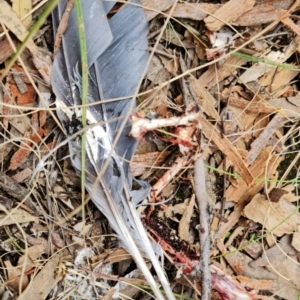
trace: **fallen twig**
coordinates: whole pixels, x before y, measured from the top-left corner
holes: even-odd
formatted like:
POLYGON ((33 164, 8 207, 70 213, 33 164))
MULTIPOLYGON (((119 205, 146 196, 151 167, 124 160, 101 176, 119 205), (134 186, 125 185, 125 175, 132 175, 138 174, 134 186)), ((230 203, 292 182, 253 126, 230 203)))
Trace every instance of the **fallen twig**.
POLYGON ((53 58, 55 57, 58 51, 61 44, 63 33, 67 30, 70 14, 74 5, 74 0, 69 0, 66 5, 65 10, 60 21, 60 23, 57 29, 57 33, 55 39, 54 47, 53 58))
POLYGON ((199 157, 196 161, 195 165, 194 178, 195 191, 198 204, 199 214, 199 222, 200 226, 199 230, 200 248, 200 254, 201 252, 200 260, 202 288, 202 300, 211 300, 211 277, 209 265, 210 261, 210 235, 209 237, 210 229, 210 209, 209 205, 206 191, 205 178, 205 169, 203 159, 203 157, 199 157))
POLYGON ((281 127, 283 123, 286 119, 282 114, 276 114, 272 120, 270 122, 265 128, 263 132, 260 135, 251 145, 251 149, 248 153, 247 158, 247 162, 250 166, 253 163, 258 156, 261 151, 266 145, 269 140, 270 140, 271 136, 275 133, 277 129, 281 127))

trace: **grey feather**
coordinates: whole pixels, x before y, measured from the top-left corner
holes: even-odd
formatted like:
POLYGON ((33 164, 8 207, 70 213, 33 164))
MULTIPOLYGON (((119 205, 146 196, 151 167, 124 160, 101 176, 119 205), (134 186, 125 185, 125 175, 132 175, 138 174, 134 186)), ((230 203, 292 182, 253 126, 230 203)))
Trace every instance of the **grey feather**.
MULTIPOLYGON (((135 205, 145 198, 149 192, 149 184, 140 181, 140 190, 131 191, 132 187, 132 179, 128 163, 131 159, 138 142, 128 136, 131 124, 127 121, 125 126, 115 147, 113 147, 114 142, 124 118, 135 101, 133 97, 147 62, 148 57, 147 46, 147 21, 138 0, 131 1, 134 5, 126 4, 121 10, 108 20, 106 14, 116 2, 105 2, 98 0, 81 0, 82 4, 88 54, 89 78, 89 88, 88 103, 93 103, 101 99, 103 103, 87 107, 87 114, 88 122, 91 126, 87 129, 86 162, 86 187, 97 207, 105 214, 119 238, 123 246, 130 252, 148 281, 158 299, 164 299, 156 283, 142 258, 140 251, 150 259, 165 290, 169 299, 175 299, 165 276, 135 209, 135 205), (111 102, 106 100, 120 97, 124 99, 111 102), (107 169, 103 169, 108 160, 107 169), (103 175, 97 179, 99 173, 103 175)), ((63 36, 62 43, 53 63, 53 88, 59 108, 81 105, 81 63, 79 47, 78 26, 74 8, 70 15, 68 28, 63 36)), ((81 171, 81 145, 79 139, 69 141, 69 146, 72 163, 79 175, 81 171)), ((56 112, 64 125, 68 123, 73 113, 80 117, 80 111, 71 109, 56 112)), ((67 0, 62 0, 53 14, 54 31, 56 29, 65 7, 67 0)))

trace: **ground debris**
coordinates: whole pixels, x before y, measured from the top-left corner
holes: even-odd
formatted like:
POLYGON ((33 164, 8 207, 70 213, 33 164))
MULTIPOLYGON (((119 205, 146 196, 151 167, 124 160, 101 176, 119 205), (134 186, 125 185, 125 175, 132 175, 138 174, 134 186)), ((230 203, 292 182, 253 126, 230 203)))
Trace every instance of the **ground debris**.
MULTIPOLYGON (((297 299, 299 292, 300 217, 299 212, 299 141, 300 99, 298 55, 300 51, 299 1, 261 0, 198 1, 150 0, 134 1, 136 6, 142 5, 149 24, 148 46, 125 44, 124 50, 140 54, 150 51, 152 55, 136 99, 137 107, 124 116, 121 108, 123 99, 103 99, 100 89, 98 99, 89 100, 88 111, 105 117, 87 123, 87 128, 82 128, 81 103, 73 103, 71 118, 79 129, 66 138, 63 124, 57 118, 67 107, 55 107, 51 87, 52 57, 60 57, 60 51, 67 48, 63 38, 68 29, 74 0, 65 1, 66 10, 55 34, 50 17, 33 37, 25 38, 47 5, 39 1, 0 1, 0 28, 2 35, 0 42, 0 75, 2 80, 0 92, 0 154, 1 160, 0 185, 0 223, 3 287, 0 291, 0 299, 5 293, 17 299, 81 299, 85 298, 114 299, 118 298, 149 299, 153 294, 141 271, 136 267, 135 258, 123 248, 109 222, 90 200, 91 195, 82 196, 80 172, 71 165, 75 155, 81 155, 82 132, 87 131, 89 141, 99 137, 98 143, 90 143, 86 151, 108 144, 103 135, 113 123, 113 145, 118 147, 121 139, 139 140, 139 145, 134 155, 131 148, 113 149, 98 156, 92 151, 86 162, 86 181, 94 177, 90 171, 105 156, 109 163, 112 155, 115 159, 108 172, 104 172, 106 161, 99 168, 94 186, 105 177, 108 183, 121 174, 119 166, 126 169, 126 176, 135 178, 130 184, 126 200, 136 213, 135 217, 160 260, 173 294, 165 298, 204 299, 297 299), (16 58, 12 56, 26 39, 26 49, 16 58), (133 200, 142 190, 149 191, 138 204, 133 200), (71 143, 79 148, 72 155, 66 146, 71 143), (204 171, 194 170, 201 161, 204 171), (124 129, 119 127, 128 116, 124 129), (105 130, 99 133, 99 123, 105 130), (119 132, 125 132, 117 142, 119 132)), ((63 80, 71 80, 70 97, 81 93, 81 61, 74 64, 71 58, 71 76, 61 73, 63 80)), ((115 5, 102 1, 109 24, 131 3, 115 5)), ((98 72, 90 69, 89 80, 92 84, 105 81, 98 72)), ((120 64, 117 54, 103 63, 110 70, 120 64)), ((149 259, 144 261, 147 269, 157 285, 158 280, 149 259)), ((133 75, 125 73, 131 68, 130 63, 123 67, 124 82, 133 75)), ((109 195, 119 188, 110 186, 103 190, 109 195)), ((119 46, 118 38, 109 50, 119 46)), ((94 93, 94 86, 89 88, 88 93, 94 93)), ((126 218, 133 217, 126 209, 126 218)), ((69 44, 78 46, 79 40, 69 44)))

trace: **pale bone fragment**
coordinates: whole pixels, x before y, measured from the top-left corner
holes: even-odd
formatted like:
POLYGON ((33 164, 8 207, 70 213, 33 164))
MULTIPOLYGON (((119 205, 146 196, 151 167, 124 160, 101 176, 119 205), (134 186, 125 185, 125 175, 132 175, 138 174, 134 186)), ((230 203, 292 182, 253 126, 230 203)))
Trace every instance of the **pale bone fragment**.
POLYGON ((146 132, 154 130, 161 127, 174 126, 189 125, 198 119, 199 115, 199 113, 188 113, 190 114, 180 117, 173 117, 165 119, 148 119, 140 118, 136 116, 132 116, 131 118, 132 124, 132 128, 130 134, 130 135, 138 140, 140 140, 142 137, 146 132))

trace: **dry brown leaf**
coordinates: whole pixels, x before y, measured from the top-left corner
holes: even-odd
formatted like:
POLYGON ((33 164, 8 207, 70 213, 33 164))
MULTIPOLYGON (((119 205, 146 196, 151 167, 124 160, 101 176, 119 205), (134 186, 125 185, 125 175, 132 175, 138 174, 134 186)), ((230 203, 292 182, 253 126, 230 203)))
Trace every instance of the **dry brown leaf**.
POLYGON ((190 79, 189 79, 196 94, 199 100, 199 102, 200 106, 207 115, 211 117, 216 121, 220 121, 220 116, 218 112, 216 111, 215 107, 216 101, 212 96, 202 85, 198 83, 197 79, 192 75, 190 75, 190 79))
MULTIPOLYGON (((245 239, 244 239, 239 246, 241 247, 239 248, 245 248, 244 250, 247 254, 251 256, 251 258, 255 259, 260 258, 263 252, 263 247, 260 241, 256 242, 251 242, 249 245, 249 242, 245 239)), ((249 224, 248 222, 247 224, 249 224)))
POLYGON ((50 230, 47 227, 42 225, 38 223, 33 223, 30 229, 30 230, 34 235, 35 236, 39 237, 42 233, 46 233, 50 230))
MULTIPOLYGON (((240 82, 245 84, 249 82, 257 80, 260 77, 266 73, 274 69, 276 69, 276 67, 272 66, 272 65, 261 62, 257 62, 259 63, 255 63, 242 74, 239 78, 240 82)), ((266 59, 279 64, 283 63, 290 57, 295 53, 296 47, 295 43, 291 42, 284 50, 285 51, 272 51, 262 58, 266 58, 266 59)))
POLYGON ((149 22, 151 20, 161 12, 163 12, 172 6, 175 2, 175 0, 141 0, 141 3, 145 11, 146 16, 149 22))
MULTIPOLYGON (((225 196, 227 201, 233 201, 238 203, 235 207, 234 211, 227 217, 227 223, 222 223, 219 232, 217 241, 217 245, 220 250, 224 253, 226 250, 223 242, 227 234, 238 221, 242 213, 245 203, 248 199, 252 199, 264 186, 264 182, 261 180, 255 180, 247 187, 245 182, 240 177, 235 181, 235 185, 231 184, 226 191, 225 196)), ((280 159, 277 155, 271 154, 268 149, 264 149, 260 154, 254 164, 250 166, 250 170, 254 177, 255 178, 263 178, 267 174, 267 176, 271 176, 275 171, 280 163, 280 159), (264 170, 268 167, 268 171, 264 170)))
POLYGON ((7 272, 9 281, 8 286, 13 289, 18 294, 21 277, 24 278, 23 279, 22 284, 22 290, 24 290, 27 286, 29 282, 28 278, 29 277, 24 274, 32 269, 37 267, 38 266, 34 261, 38 259, 44 252, 45 254, 45 249, 43 245, 40 244, 26 249, 26 254, 22 255, 19 259, 18 264, 17 266, 12 266, 10 261, 4 261, 7 272), (20 275, 22 274, 24 275, 23 277, 20 275), (24 268, 24 263, 26 264, 24 268))
MULTIPOLYGON (((235 182, 235 184, 230 185, 226 191, 226 197, 227 201, 232 201, 241 203, 255 196, 263 187, 265 183, 263 180, 255 180, 247 187, 243 179, 239 178, 235 182)), ((281 160, 277 155, 270 153, 272 147, 268 147, 263 149, 255 161, 250 167, 250 171, 254 178, 264 178, 264 176, 272 176, 279 164, 281 160)))
MULTIPOLYGON (((7 215, 3 213, 0 214, 0 226, 9 225, 19 223, 23 223, 34 222, 39 220, 39 218, 30 214, 22 209, 18 208, 19 209, 12 209, 11 212, 10 210, 8 215, 7 215)), ((2 210, 2 205, 0 205, 0 210, 2 210)))
POLYGON ((64 274, 56 272, 59 265, 60 260, 68 253, 62 251, 57 254, 52 256, 46 264, 37 275, 32 278, 30 283, 26 289, 18 298, 18 300, 26 300, 31 299, 40 300, 44 300, 52 289, 53 289, 62 278, 64 274))
POLYGON ((74 244, 74 245, 78 246, 76 245, 84 247, 86 244, 86 238, 84 237, 79 237, 75 235, 72 235, 72 241, 74 244))
POLYGON ((242 15, 248 11, 252 9, 255 4, 255 0, 231 0, 227 2, 212 15, 204 19, 206 26, 209 30, 214 31, 218 30, 227 24, 230 24, 237 19, 242 15))
POLYGON ((113 251, 110 249, 109 248, 105 254, 105 263, 109 263, 111 264, 122 261, 132 258, 132 256, 125 250, 121 248, 119 248, 114 251, 113 251), (111 253, 109 256, 108 253, 111 253))
MULTIPOLYGON (((7 261, 4 261, 6 272, 7 270, 7 276, 9 281, 7 284, 7 286, 11 289, 18 295, 20 283, 22 271, 21 269, 13 266, 10 261, 6 260, 7 261)), ((28 285, 29 281, 28 276, 24 275, 22 277, 21 290, 23 291, 28 285)))
MULTIPOLYGON (((242 148, 246 148, 244 146, 242 147, 237 145, 236 141, 238 137, 238 136, 234 134, 240 132, 238 131, 243 131, 245 130, 244 117, 244 112, 240 109, 227 104, 227 106, 223 108, 220 115, 222 122, 222 126, 224 135, 234 144, 236 145, 238 149, 242 148)), ((244 141, 245 137, 243 134, 243 139, 244 141)), ((240 142, 244 142, 240 139, 239 140, 240 142)))
POLYGON ((268 102, 261 100, 263 101, 248 101, 241 98, 230 97, 228 101, 228 105, 236 107, 248 112, 257 113, 272 114, 281 110, 281 108, 279 105, 275 105, 271 103, 272 100, 268 102))
MULTIPOLYGON (((32 149, 30 146, 32 144, 29 140, 25 140, 25 141, 21 143, 20 148, 15 152, 10 161, 9 170, 14 170, 16 169, 26 160, 32 149)), ((40 141, 43 136, 43 129, 39 128, 36 134, 31 135, 31 133, 25 134, 25 137, 36 143, 40 141)))
POLYGON ((243 182, 244 180, 247 186, 253 181, 253 177, 251 173, 237 150, 226 137, 221 135, 219 131, 208 121, 206 119, 203 115, 199 115, 199 121, 201 125, 201 129, 203 133, 208 139, 213 141, 216 145, 226 156, 230 161, 242 178, 243 182))
POLYGON ((272 136, 276 131, 278 129, 282 126, 285 120, 286 120, 284 116, 280 114, 276 114, 265 128, 258 138, 251 144, 251 149, 248 153, 247 157, 247 161, 248 165, 250 165, 255 161, 259 154, 262 150, 267 145, 269 141, 272 136))
MULTIPOLYGON (((0 0, 0 4, 1 8, 0 13, 0 22, 1 22, 7 26, 15 35, 20 41, 24 41, 28 33, 27 29, 26 28, 17 15, 12 9, 10 5, 4 0, 0 0)), ((37 54, 38 50, 32 39, 31 39, 27 41, 27 46, 33 54, 37 54)))
POLYGON ((296 186, 295 188, 294 184, 291 184, 287 185, 281 188, 285 192, 284 197, 287 201, 292 202, 294 202, 299 201, 300 197, 299 195, 295 193, 296 186))
POLYGON ((297 207, 284 199, 280 199, 280 201, 276 203, 271 202, 266 199, 266 197, 258 193, 245 208, 244 213, 247 218, 263 225, 267 230, 272 231, 272 233, 278 236, 282 236, 284 234, 290 234, 296 230, 300 223, 300 215, 297 211, 297 207))
POLYGON ((69 196, 70 196, 65 189, 61 185, 55 184, 53 188, 54 196, 55 198, 60 200, 67 206, 72 210, 74 210, 74 207, 71 200, 69 196))
MULTIPOLYGON (((225 257, 230 266, 238 275, 249 278, 250 286, 257 286, 261 290, 266 290, 271 291, 277 295, 283 298, 288 300, 295 299, 298 292, 294 285, 281 277, 278 273, 273 274, 271 267, 269 271, 262 267, 257 267, 253 268, 249 266, 251 265, 252 259, 246 255, 240 252, 236 251, 237 249, 231 246, 228 250, 235 253, 227 255, 225 257), (251 278, 255 278, 256 279, 253 283, 251 278)), ((288 259, 286 257, 286 262, 288 259)))
POLYGON ((269 5, 259 5, 261 6, 256 6, 252 8, 252 9, 241 16, 233 22, 232 21, 232 25, 239 26, 257 26, 263 24, 267 24, 279 19, 286 11, 269 5))
POLYGON ((61 249, 66 246, 65 243, 62 238, 61 238, 59 233, 55 231, 54 230, 51 234, 51 240, 54 246, 55 245, 57 248, 61 249))
POLYGON ((172 114, 168 111, 168 107, 172 108, 176 110, 182 111, 184 111, 179 109, 179 106, 168 100, 168 96, 167 93, 168 87, 164 87, 156 91, 151 92, 153 85, 149 86, 149 92, 145 98, 142 98, 143 102, 140 106, 141 110, 138 112, 139 116, 144 117, 146 117, 149 108, 151 112, 155 112, 159 117, 166 118, 170 116, 172 114))
POLYGON ((32 209, 33 205, 31 205, 31 200, 30 196, 28 197, 29 193, 30 194, 29 190, 28 190, 13 180, 3 172, 0 172, 0 188, 8 195, 21 201, 24 201, 24 199, 26 199, 24 204, 25 204, 32 209))
POLYGON ((300 116, 300 98, 298 95, 294 97, 281 98, 275 99, 271 99, 268 103, 273 106, 281 108, 283 110, 287 117, 292 118, 299 118, 300 116))
POLYGON ((23 182, 25 180, 30 176, 31 176, 33 171, 29 168, 26 168, 21 171, 10 177, 14 180, 19 183, 23 182))
POLYGON ((131 171, 133 176, 139 176, 143 174, 148 171, 152 166, 154 171, 155 170, 155 166, 160 166, 166 159, 170 153, 171 152, 166 151, 164 152, 151 152, 143 154, 136 154, 134 155, 130 165, 131 171))
MULTIPOLYGON (((11 125, 23 135, 30 130, 30 120, 28 116, 24 115, 25 116, 15 116, 11 118, 12 117, 7 118, 8 121, 9 119, 9 124, 11 125)), ((12 111, 8 114, 10 115, 14 112, 12 111)))
POLYGON ((162 38, 163 39, 168 43, 166 44, 172 44, 178 47, 181 47, 186 49, 195 48, 195 43, 190 40, 185 39, 184 36, 177 32, 174 28, 168 27, 167 27, 164 32, 162 38))
MULTIPOLYGON (((268 125, 270 121, 270 115, 265 116, 267 115, 261 113, 255 112, 244 113, 245 117, 244 119, 246 127, 247 132, 248 130, 249 136, 249 140, 244 138, 245 142, 251 141, 251 140, 255 139, 261 135, 264 130, 268 125)), ((273 139, 276 139, 276 135, 273 135, 270 139, 266 144, 266 146, 268 146, 272 144, 273 139)))
POLYGON ((50 86, 51 84, 51 78, 52 66, 52 62, 50 57, 49 54, 44 52, 43 49, 37 49, 40 50, 36 53, 33 53, 33 55, 32 60, 37 70, 38 70, 46 84, 50 86))
MULTIPOLYGON (((187 206, 188 205, 186 200, 183 202, 172 205, 168 205, 165 210, 162 211, 158 213, 158 216, 162 218, 168 218, 176 222, 178 222, 178 217, 177 219, 176 214, 178 214, 183 215, 185 210, 186 210, 187 206)), ((172 197, 172 195, 174 192, 174 185, 172 184, 170 184, 163 190, 162 195, 165 197, 172 197), (165 191, 167 190, 168 192, 165 191)))
POLYGON ((178 59, 175 55, 171 58, 163 55, 158 54, 159 57, 161 61, 167 70, 168 72, 173 73, 177 73, 178 69, 178 59))
POLYGON ((186 206, 182 216, 180 220, 178 230, 178 234, 179 238, 189 243, 191 243, 191 238, 192 238, 189 230, 190 226, 189 226, 193 212, 194 207, 195 203, 195 195, 192 195, 192 196, 189 202, 186 206))
MULTIPOLYGON (((173 11, 172 16, 172 17, 177 18, 186 18, 194 20, 199 21, 203 20, 209 14, 213 14, 219 7, 220 9, 220 5, 216 4, 206 3, 178 3, 173 11)), ((164 13, 169 14, 170 10, 168 10, 164 13)))
MULTIPOLYGON (((22 17, 28 14, 32 9, 32 0, 12 0, 12 8, 19 18, 22 19, 22 17)), ((26 18, 22 20, 22 22, 27 29, 31 23, 32 19, 32 15, 31 14, 26 17, 26 18)))
POLYGON ((206 72, 205 72, 200 76, 197 83, 203 87, 207 87, 208 89, 209 90, 215 86, 220 82, 226 78, 230 76, 232 76, 236 73, 236 69, 238 68, 245 63, 246 63, 246 60, 237 57, 231 56, 218 68, 215 65, 211 65, 206 72))
MULTIPOLYGON (((35 98, 35 92, 32 86, 28 82, 25 76, 23 76, 24 73, 22 68, 16 65, 13 66, 14 73, 7 76, 6 87, 3 99, 3 102, 10 105, 15 105, 16 103, 20 105, 28 104, 33 105, 35 98), (18 81, 17 85, 15 81, 18 81), (20 91, 21 88, 23 92, 20 91)), ((4 118, 3 122, 5 127, 7 127, 9 123, 16 128, 19 132, 24 133, 29 130, 30 126, 30 121, 29 117, 25 115, 21 116, 17 116, 21 113, 16 109, 11 107, 5 106, 3 108, 3 114, 4 118)))
POLYGON ((106 294, 102 299, 103 300, 109 300, 113 299, 113 295, 114 295, 116 291, 117 290, 113 287, 109 289, 106 294))
POLYGON ((270 290, 274 289, 275 284, 274 280, 270 280, 256 279, 243 276, 240 275, 235 277, 241 284, 255 290, 270 290))
POLYGON ((294 232, 292 241, 292 245, 299 253, 300 251, 300 226, 298 226, 297 232, 294 232))
POLYGON ((226 248, 224 244, 224 240, 228 232, 230 232, 235 224, 237 223, 242 213, 244 206, 245 208, 245 204, 246 203, 242 202, 240 203, 234 207, 234 211, 228 216, 226 217, 227 221, 222 223, 220 228, 219 229, 217 240, 217 244, 218 248, 222 253, 226 253, 226 248))
POLYGON ((26 249, 26 254, 25 254, 20 257, 16 268, 19 268, 19 270, 22 270, 24 262, 25 264, 26 262, 25 271, 26 272, 33 268, 38 267, 39 267, 39 263, 35 263, 35 261, 39 259, 41 256, 41 255, 45 253, 45 249, 44 245, 40 244, 36 244, 36 245, 30 247, 26 249))
POLYGON ((85 236, 89 234, 90 233, 93 226, 93 224, 85 224, 85 222, 80 222, 78 223, 73 226, 74 230, 75 230, 81 234, 79 235, 85 236))
POLYGON ((297 36, 297 38, 296 39, 298 44, 297 49, 298 53, 300 50, 299 42, 300 40, 300 30, 298 25, 293 22, 290 18, 285 18, 281 20, 281 22, 292 30, 297 36))
MULTIPOLYGON (((134 297, 139 291, 139 290, 136 285, 143 285, 148 284, 144 279, 142 273, 137 269, 135 269, 125 276, 127 277, 120 278, 120 279, 115 288, 118 291, 117 294, 124 295, 124 298, 130 299, 134 299, 136 297, 134 297)), ((113 297, 109 299, 113 299, 117 297, 113 297)))
POLYGON ((166 70, 160 59, 156 56, 155 55, 151 61, 147 75, 147 77, 152 83, 157 84, 161 84, 169 80, 170 79, 170 75, 168 71, 166 70))
POLYGON ((4 196, 0 195, 0 204, 4 206, 5 209, 9 211, 13 206, 14 203, 13 200, 4 196))
MULTIPOLYGON (((260 256, 256 258, 256 260, 251 262, 249 265, 253 268, 259 267, 263 267, 269 265, 269 263, 273 261, 279 256, 280 260, 284 258, 285 257, 287 253, 291 253, 293 250, 291 246, 291 235, 284 235, 281 239, 268 249, 264 249, 264 250, 260 256)), ((273 239, 274 241, 274 237, 272 237, 273 239)))
MULTIPOLYGON (((14 52, 11 46, 9 41, 5 38, 3 38, 0 42, 0 62, 1 64, 9 58, 14 52)), ((14 39, 13 40, 14 42, 14 39)))
POLYGON ((280 200, 287 192, 282 189, 278 188, 272 188, 268 194, 268 200, 270 200, 272 202, 276 202, 280 201, 280 200))
MULTIPOLYGON (((256 5, 262 5, 267 3, 267 4, 276 8, 279 8, 284 10, 288 10, 292 5, 296 1, 292 0, 266 0, 256 0, 256 5)), ((298 3, 297 6, 298 8, 300 5, 300 3, 298 3)))
MULTIPOLYGON (((261 257, 249 263, 249 266, 254 269, 261 267, 264 267, 275 275, 278 275, 293 284, 298 290, 300 286, 299 278, 300 266, 297 262, 297 253, 293 247, 292 243, 292 235, 285 235, 269 249, 265 249, 261 257)), ((272 237, 273 241, 277 238, 272 237)))
MULTIPOLYGON (((34 88, 30 85, 26 85, 27 89, 28 90, 24 93, 20 93, 18 88, 17 85, 12 83, 11 85, 10 83, 9 89, 13 98, 16 100, 17 105, 22 105, 20 106, 28 105, 32 105, 35 101, 35 92, 34 88)), ((13 67, 12 70, 14 71, 13 67)))
POLYGON ((285 87, 285 86, 289 84, 291 80, 295 78, 299 73, 299 70, 280 69, 279 70, 276 68, 267 73, 263 76, 259 82, 260 86, 266 86, 269 93, 273 93, 275 92, 277 93, 272 96, 275 98, 282 96, 280 95, 282 94, 278 94, 278 90, 285 87))

